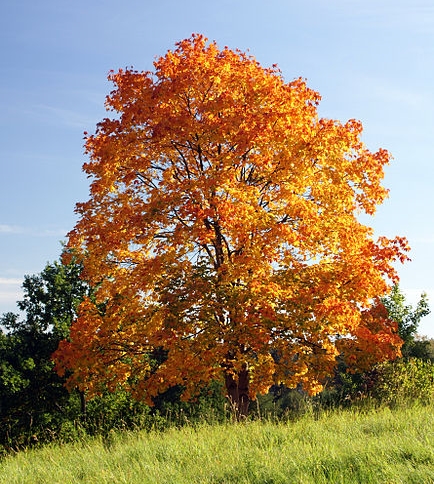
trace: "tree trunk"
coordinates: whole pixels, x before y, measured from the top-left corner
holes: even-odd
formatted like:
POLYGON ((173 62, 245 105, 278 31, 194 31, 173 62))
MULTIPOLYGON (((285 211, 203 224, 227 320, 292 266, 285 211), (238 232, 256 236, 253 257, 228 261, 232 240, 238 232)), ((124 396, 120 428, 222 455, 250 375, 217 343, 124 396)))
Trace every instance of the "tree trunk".
POLYGON ((249 395, 249 375, 247 365, 243 365, 242 369, 235 375, 228 371, 225 376, 225 381, 228 398, 232 409, 237 420, 246 418, 248 414, 249 402, 250 404, 249 395))
POLYGON ((80 398, 81 414, 81 418, 84 422, 86 420, 87 416, 87 404, 85 394, 85 392, 83 391, 78 390, 80 398))

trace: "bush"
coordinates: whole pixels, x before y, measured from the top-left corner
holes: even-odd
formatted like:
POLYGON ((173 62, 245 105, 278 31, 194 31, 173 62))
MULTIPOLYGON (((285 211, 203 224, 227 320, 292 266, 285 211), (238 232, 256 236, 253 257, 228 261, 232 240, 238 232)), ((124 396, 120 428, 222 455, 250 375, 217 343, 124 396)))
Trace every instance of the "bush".
POLYGON ((434 363, 430 361, 426 361, 416 358, 411 358, 407 360, 402 359, 389 362, 378 365, 374 371, 372 376, 374 380, 371 395, 379 402, 391 406, 416 402, 427 404, 434 402, 434 363))

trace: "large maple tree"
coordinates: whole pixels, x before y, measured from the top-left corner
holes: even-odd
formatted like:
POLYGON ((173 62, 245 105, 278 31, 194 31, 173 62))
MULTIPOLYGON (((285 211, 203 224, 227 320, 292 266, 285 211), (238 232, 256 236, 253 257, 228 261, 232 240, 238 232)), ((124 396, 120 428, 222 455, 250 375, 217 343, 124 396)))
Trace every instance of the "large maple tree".
POLYGON ((374 319, 377 306, 372 298, 386 294, 389 286, 397 277, 393 262, 406 259, 406 239, 374 239, 373 230, 359 221, 361 213, 372 215, 388 194, 382 185, 383 169, 391 157, 385 149, 370 152, 361 141, 362 125, 357 121, 342 122, 318 117, 317 107, 321 97, 300 78, 286 83, 278 67, 264 68, 252 57, 238 50, 222 49, 197 33, 154 62, 154 72, 139 72, 129 68, 108 75, 115 87, 105 103, 114 116, 103 120, 85 141, 89 160, 83 168, 91 180, 89 201, 77 204, 78 222, 69 235, 69 247, 84 265, 84 276, 95 289, 95 298, 83 301, 79 315, 55 355, 58 372, 69 375, 69 384, 93 393, 122 386, 151 403, 152 398, 174 385, 182 385, 185 399, 193 397, 202 386, 215 379, 225 381, 229 397, 240 413, 246 413, 249 398, 277 383, 300 385, 310 393, 318 392, 335 367, 338 353, 353 348, 375 354, 376 360, 398 356, 401 342, 394 325, 384 317, 374 319))

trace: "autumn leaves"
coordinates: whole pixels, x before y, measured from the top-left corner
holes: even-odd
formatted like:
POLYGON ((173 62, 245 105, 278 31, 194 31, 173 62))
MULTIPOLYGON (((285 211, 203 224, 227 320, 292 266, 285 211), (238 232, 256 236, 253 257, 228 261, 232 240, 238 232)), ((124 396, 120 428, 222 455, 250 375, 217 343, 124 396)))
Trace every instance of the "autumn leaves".
POLYGON ((318 118, 316 109, 320 96, 299 79, 286 83, 276 66, 264 70, 254 58, 227 48, 222 49, 196 34, 156 61, 154 73, 124 70, 109 75, 115 87, 106 102, 114 117, 101 121, 95 134, 87 136, 86 149, 90 159, 83 167, 91 179, 91 199, 76 206, 79 219, 69 238, 69 247, 83 263, 85 276, 95 288, 95 299, 84 302, 68 341, 64 341, 56 354, 58 371, 69 371, 69 384, 92 393, 104 387, 123 386, 150 402, 153 396, 176 384, 183 386, 189 399, 209 380, 237 381, 237 375, 248 367, 249 394, 266 391, 274 382, 294 386, 302 382, 306 390, 316 393, 332 371, 338 354, 352 352, 353 341, 373 342, 375 350, 363 342, 363 351, 375 351, 376 361, 400 354, 395 328, 385 317, 375 319, 370 310, 371 301, 387 291, 387 280, 395 277, 394 261, 405 259, 406 239, 373 241, 372 231, 357 220, 359 212, 372 214, 388 193, 381 184, 387 151, 369 152, 360 141, 361 124, 352 120, 346 123, 318 118), (162 349, 164 357, 157 361, 151 355, 162 349))

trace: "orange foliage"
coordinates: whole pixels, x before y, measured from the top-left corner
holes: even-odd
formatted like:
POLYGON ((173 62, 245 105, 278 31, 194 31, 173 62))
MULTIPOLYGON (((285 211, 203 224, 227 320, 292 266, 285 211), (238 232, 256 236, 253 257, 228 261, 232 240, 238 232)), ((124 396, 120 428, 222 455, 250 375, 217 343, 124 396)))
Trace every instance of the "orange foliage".
POLYGON ((401 348, 403 344, 403 340, 398 336, 398 327, 397 323, 388 318, 387 310, 378 298, 377 298, 369 309, 362 311, 362 324, 358 325, 349 335, 337 341, 336 345, 340 352, 343 359, 348 366, 350 371, 368 371, 377 363, 394 359, 401 356, 401 348))
POLYGON ((239 51, 220 49, 201 35, 194 35, 154 62, 155 72, 139 72, 129 69, 108 75, 115 87, 105 102, 113 116, 99 123, 95 135, 87 135, 86 150, 90 158, 83 171, 92 179, 89 200, 76 206, 79 220, 69 235, 69 246, 84 264, 84 276, 96 289, 95 301, 85 300, 67 342, 63 341, 55 355, 58 372, 69 376, 69 384, 87 390, 91 394, 121 385, 150 402, 154 396, 176 383, 185 386, 184 398, 191 398, 203 384, 249 365, 250 393, 265 392, 274 382, 294 386, 301 382, 311 394, 321 390, 321 382, 333 371, 342 340, 354 337, 364 354, 380 359, 398 354, 399 346, 393 336, 393 350, 371 328, 371 300, 386 293, 389 282, 397 280, 393 262, 406 259, 407 244, 403 238, 373 240, 373 230, 358 221, 359 213, 373 214, 388 194, 381 183, 389 155, 383 148, 372 154, 361 142, 362 123, 352 120, 345 123, 317 117, 320 94, 310 89, 301 78, 286 83, 277 67, 264 68, 253 58, 239 51))

